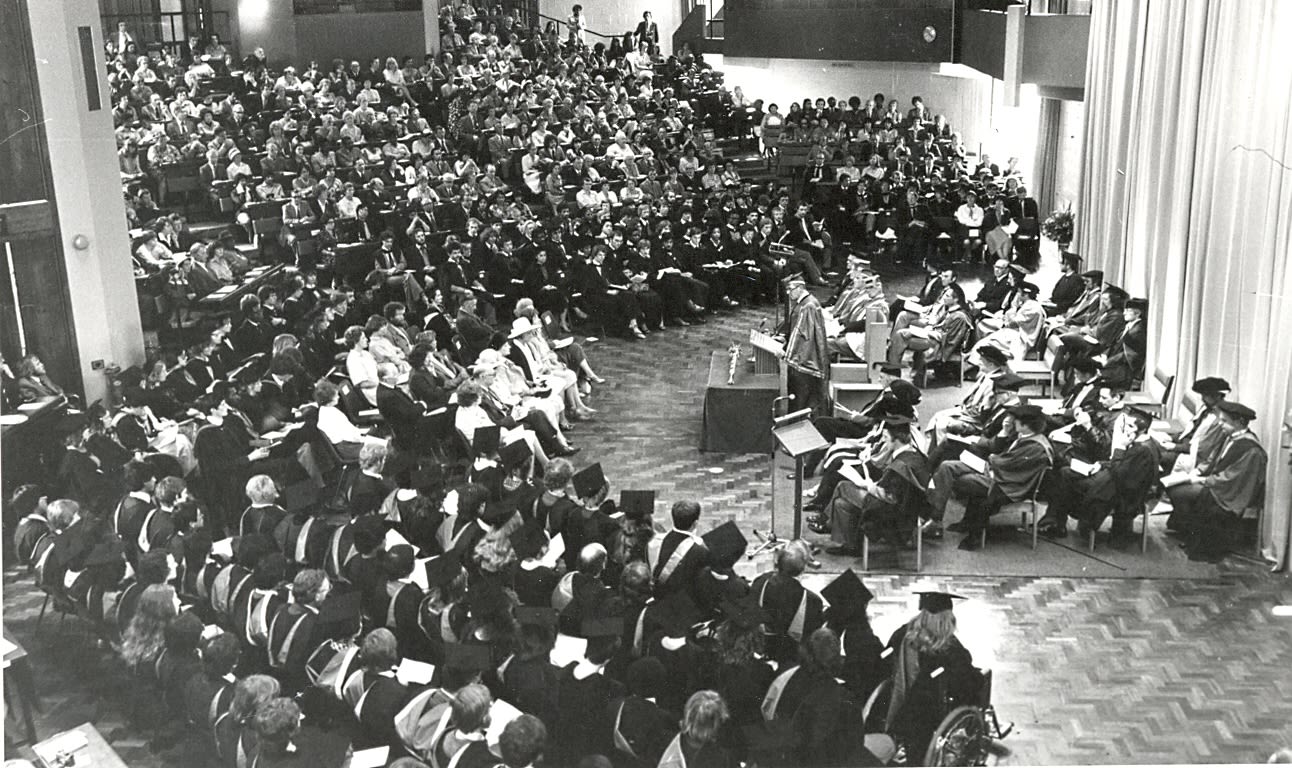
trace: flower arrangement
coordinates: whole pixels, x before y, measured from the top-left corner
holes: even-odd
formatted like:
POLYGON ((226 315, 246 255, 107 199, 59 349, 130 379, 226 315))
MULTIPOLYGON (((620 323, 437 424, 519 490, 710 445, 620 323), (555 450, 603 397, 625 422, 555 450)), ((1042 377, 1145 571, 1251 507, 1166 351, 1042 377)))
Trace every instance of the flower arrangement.
POLYGON ((1042 223, 1041 230, 1046 237, 1058 243, 1071 243, 1074 233, 1075 218, 1070 205, 1051 213, 1042 223))

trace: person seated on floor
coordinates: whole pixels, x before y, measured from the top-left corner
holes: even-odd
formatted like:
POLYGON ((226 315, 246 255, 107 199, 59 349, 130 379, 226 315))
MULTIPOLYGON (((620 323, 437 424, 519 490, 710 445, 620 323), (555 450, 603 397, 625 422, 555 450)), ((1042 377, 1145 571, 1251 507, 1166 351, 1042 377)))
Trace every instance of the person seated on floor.
POLYGON ((1013 407, 1017 439, 1003 451, 987 456, 985 471, 980 472, 962 460, 944 462, 934 473, 928 496, 936 520, 942 520, 949 500, 954 497, 965 502, 965 513, 961 521, 946 527, 948 531, 966 534, 958 548, 972 552, 981 546, 980 537, 987 527, 990 516, 1007 503, 1024 500, 1032 492, 1042 473, 1054 464, 1054 449, 1042 431, 1046 419, 1040 408, 1030 403, 1013 407))
POLYGON ((1045 315, 1044 308, 1038 299, 1039 289, 1034 283, 1025 281, 1020 283, 1013 297, 1012 304, 1002 313, 1000 327, 991 331, 985 331, 980 320, 978 331, 980 338, 971 357, 976 357, 978 352, 986 346, 995 346, 1006 350, 1012 358, 1021 360, 1035 347, 1044 327, 1045 315))
POLYGON ((966 423, 980 427, 985 421, 985 415, 990 406, 995 388, 995 379, 1013 373, 1008 364, 1010 359, 1007 353, 995 347, 985 347, 979 353, 979 371, 973 386, 958 405, 935 413, 925 429, 932 434, 931 446, 935 446, 946 438, 949 433, 948 428, 954 423, 966 423))
POLYGON ((1172 440, 1165 436, 1155 437, 1162 449, 1163 468, 1176 472, 1186 472, 1211 461, 1229 433, 1218 415, 1218 408, 1232 389, 1226 380, 1216 377, 1204 377, 1194 382, 1191 390, 1200 396, 1202 406, 1194 416, 1188 429, 1172 440))
POLYGON ((1168 532, 1175 531, 1185 537, 1184 545, 1190 559, 1217 562, 1233 547, 1240 524, 1247 510, 1261 506, 1264 497, 1267 453, 1249 427, 1257 415, 1251 408, 1240 403, 1224 401, 1216 406, 1222 427, 1228 434, 1212 459, 1197 466, 1184 475, 1172 475, 1164 480, 1173 510, 1168 522, 1168 532))
POLYGON ((1142 501, 1149 489, 1156 485, 1158 477, 1159 449, 1147 432, 1153 418, 1147 412, 1129 406, 1115 422, 1115 432, 1108 457, 1094 463, 1072 458, 1054 474, 1054 480, 1049 489, 1049 504, 1046 514, 1039 523, 1040 534, 1051 538, 1064 537, 1068 534, 1067 521, 1070 516, 1079 519, 1078 534, 1083 538, 1100 527, 1111 510, 1113 517, 1112 537, 1114 547, 1125 548, 1133 539, 1133 521, 1142 510, 1142 501))
POLYGON ((860 552, 859 542, 863 533, 870 538, 881 539, 896 546, 904 546, 926 505, 923 489, 927 486, 929 476, 927 459, 912 445, 912 417, 889 415, 883 422, 883 440, 881 452, 885 459, 878 481, 873 479, 869 469, 839 483, 824 511, 830 522, 831 538, 838 545, 827 550, 828 555, 855 556, 860 552))

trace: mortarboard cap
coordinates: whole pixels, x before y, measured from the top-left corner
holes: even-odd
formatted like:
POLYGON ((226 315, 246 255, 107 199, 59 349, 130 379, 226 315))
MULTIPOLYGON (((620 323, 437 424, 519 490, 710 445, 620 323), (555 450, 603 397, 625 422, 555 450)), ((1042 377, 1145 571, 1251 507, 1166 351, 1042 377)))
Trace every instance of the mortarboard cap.
POLYGON ((887 375, 895 377, 901 377, 901 370, 900 366, 895 365, 888 363, 884 363, 879 365, 878 366, 878 371, 887 375))
POLYGON ((519 439, 499 447, 498 453, 501 464, 508 469, 517 468, 525 464, 533 456, 532 451, 527 441, 523 439, 519 439))
POLYGON ((855 571, 850 568, 843 572, 826 586, 821 592, 821 596, 830 604, 830 610, 838 614, 850 613, 865 607, 874 597, 873 593, 869 590, 858 576, 855 571))
POLYGON ((539 521, 535 520, 526 523, 511 533, 509 538, 516 557, 522 560, 537 557, 548 543, 549 539, 543 525, 539 521))
POLYGON ((1126 303, 1126 308, 1140 311, 1142 313, 1147 312, 1148 308, 1148 300, 1145 298, 1129 298, 1126 303))
POLYGON ((1029 403, 1015 405, 1008 409, 1011 414, 1017 419, 1022 419, 1037 418, 1043 415, 1043 410, 1040 406, 1029 403))
POLYGON ((939 613, 953 609, 953 600, 965 598, 961 596, 950 593, 930 591, 916 592, 919 596, 919 610, 934 614, 939 613))
POLYGON ((993 379, 992 382, 994 391, 1010 391, 1017 392, 1026 383, 1025 379, 1018 375, 1013 373, 1007 373, 993 379))
POLYGON ((1034 283, 1027 281, 1023 281, 1018 285, 1018 289, 1024 293, 1033 296, 1039 295, 1039 287, 1034 283))
POLYGON ((600 617, 584 619, 580 625, 580 634, 584 637, 590 639, 595 638, 622 637, 624 629, 624 621, 622 617, 600 617))
POLYGON ((1016 262, 1014 262, 1009 265, 1009 269, 1019 275, 1023 275, 1027 274, 1027 270, 1023 266, 1016 262))
POLYGON ((1124 289, 1111 283, 1106 283, 1104 287, 1103 291, 1115 297, 1119 297, 1123 299, 1127 298, 1129 295, 1124 289))
POLYGON ((425 568, 428 586, 432 588, 445 587, 454 581, 462 572, 462 567, 460 563, 455 557, 446 554, 437 556, 430 559, 425 563, 425 568))
POLYGON ((1071 365, 1074 371, 1082 373, 1092 374, 1097 372, 1098 368, 1097 364, 1092 359, 1085 357, 1077 357, 1072 360, 1071 365))
POLYGON ((1083 260, 1079 254, 1069 251, 1065 251, 1061 253, 1061 261, 1064 263, 1069 263, 1075 265, 1080 264, 1083 260))
POLYGON ((497 500, 491 500, 487 502, 480 515, 480 520, 493 528, 497 528, 507 522, 517 511, 517 504, 515 499, 504 498, 497 500))
POLYGON ((1090 270, 1083 273, 1080 277, 1088 279, 1097 285, 1103 283, 1104 272, 1100 270, 1090 270))
POLYGON ((913 406, 920 403, 922 399, 922 394, 917 386, 908 380, 899 378, 891 382, 887 387, 897 402, 909 408, 913 408, 913 406))
POLYGON ((733 566, 745 553, 748 542, 734 522, 728 521, 704 534, 702 538, 714 562, 726 568, 733 566))
POLYGON ((1124 406, 1123 413, 1130 417, 1142 427, 1146 427, 1152 424, 1155 417, 1147 411, 1135 406, 1124 406))
POLYGON ((1254 420, 1257 417, 1255 411, 1242 403, 1225 401, 1217 405, 1218 410, 1228 415, 1250 421, 1254 420))
POLYGON ((472 440, 472 451, 479 456, 488 456, 497 452, 499 447, 501 430, 497 425, 477 427, 472 440))
POLYGON ((607 483, 600 463, 595 463, 574 474, 572 480, 575 489, 580 498, 594 497, 607 483))
POLYGON ((490 669, 493 665, 491 652, 489 646, 477 644, 455 643, 446 643, 444 645, 444 666, 449 669, 477 672, 482 672, 490 669))
POLYGON ((979 358, 992 362, 997 365, 1005 365, 1010 358, 1008 354, 997 347, 990 345, 984 345, 979 351, 979 358))
POLYGON ((627 518, 637 520, 648 518, 653 514, 656 494, 654 490, 622 490, 620 496, 619 509, 627 518))
POLYGON ((1192 386, 1192 390, 1199 394, 1216 394, 1227 393, 1233 390, 1230 385, 1224 378, 1215 377, 1206 377, 1196 380, 1192 386))

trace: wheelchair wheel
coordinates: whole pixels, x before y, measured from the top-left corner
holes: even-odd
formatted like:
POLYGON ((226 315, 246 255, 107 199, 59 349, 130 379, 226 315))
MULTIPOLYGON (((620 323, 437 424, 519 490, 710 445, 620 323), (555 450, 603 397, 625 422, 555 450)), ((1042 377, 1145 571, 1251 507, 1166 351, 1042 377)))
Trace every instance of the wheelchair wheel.
POLYGON ((935 731, 925 754, 923 766, 982 766, 986 764, 990 740, 982 710, 971 706, 960 706, 950 712, 941 722, 935 731))

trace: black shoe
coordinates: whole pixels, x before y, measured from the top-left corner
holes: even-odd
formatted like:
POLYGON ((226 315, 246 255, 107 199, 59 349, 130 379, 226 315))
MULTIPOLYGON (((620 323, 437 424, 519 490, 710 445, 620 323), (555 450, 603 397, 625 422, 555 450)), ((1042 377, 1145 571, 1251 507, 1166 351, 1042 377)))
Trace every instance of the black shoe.
POLYGON ((569 445, 564 448, 559 450, 551 455, 555 458, 562 458, 578 454, 581 450, 580 448, 572 445, 569 445))
POLYGON ((976 532, 971 532, 958 544, 958 549, 965 551, 976 551, 981 549, 980 534, 976 532))
POLYGON ((1038 532, 1039 535, 1046 538, 1062 538, 1067 536, 1069 532, 1066 526, 1061 527, 1056 524, 1044 525, 1039 527, 1038 532))

